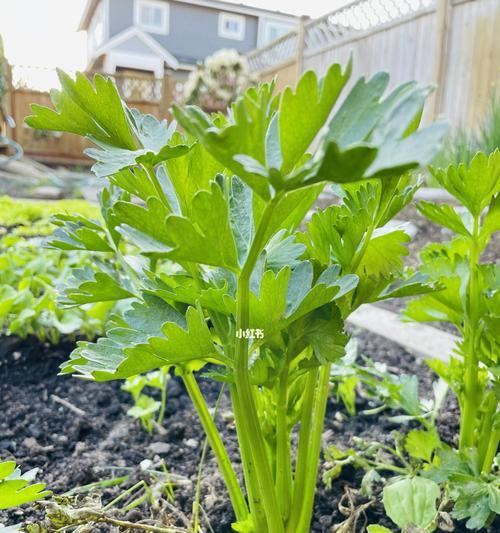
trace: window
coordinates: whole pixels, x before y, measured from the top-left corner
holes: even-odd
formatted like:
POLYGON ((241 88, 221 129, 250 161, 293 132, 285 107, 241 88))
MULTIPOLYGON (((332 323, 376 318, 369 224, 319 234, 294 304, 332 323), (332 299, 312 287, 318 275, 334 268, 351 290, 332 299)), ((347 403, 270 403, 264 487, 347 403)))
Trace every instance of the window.
POLYGON ((136 0, 134 17, 136 25, 145 30, 152 33, 157 33, 164 34, 168 33, 169 19, 169 7, 168 3, 160 0, 136 0))
POLYGON ((105 36, 105 29, 104 12, 103 5, 101 2, 97 7, 94 14, 89 26, 88 31, 88 46, 91 53, 96 49, 103 43, 105 36))
POLYGON ((262 27, 262 32, 260 40, 260 46, 267 44, 275 40, 289 32, 293 29, 294 25, 276 21, 270 20, 264 20, 262 27))
POLYGON ((245 36, 245 17, 241 15, 238 15, 230 13, 219 13, 219 22, 218 33, 220 37, 231 39, 239 40, 243 40, 245 36))

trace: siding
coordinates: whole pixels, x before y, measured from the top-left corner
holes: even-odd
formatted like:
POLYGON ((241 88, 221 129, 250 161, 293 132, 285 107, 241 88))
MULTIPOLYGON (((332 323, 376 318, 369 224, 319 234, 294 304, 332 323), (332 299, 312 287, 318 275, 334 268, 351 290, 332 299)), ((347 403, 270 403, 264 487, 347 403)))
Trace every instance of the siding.
MULTIPOLYGON (((169 33, 165 35, 150 33, 148 34, 183 63, 195 63, 222 48, 232 48, 237 50, 241 53, 246 53, 254 49, 257 44, 258 17, 245 14, 245 37, 242 41, 218 37, 218 22, 219 10, 169 1, 170 10, 169 23, 169 33)), ((134 10, 134 0, 110 0, 109 29, 110 38, 132 26, 134 10)), ((116 49, 130 51, 126 44, 116 49)))

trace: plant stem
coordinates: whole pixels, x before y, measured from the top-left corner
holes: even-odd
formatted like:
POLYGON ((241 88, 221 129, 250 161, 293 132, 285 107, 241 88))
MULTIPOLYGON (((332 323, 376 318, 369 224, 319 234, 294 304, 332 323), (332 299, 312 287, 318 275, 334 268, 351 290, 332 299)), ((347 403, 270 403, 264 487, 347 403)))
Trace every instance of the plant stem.
POLYGON ((161 389, 161 404, 159 413, 156 422, 159 426, 162 424, 164 419, 166 407, 167 391, 168 376, 168 372, 162 368, 160 371, 165 382, 163 387, 161 389))
POLYGON ((308 533, 310 530, 310 524, 312 515, 321 448, 321 442, 325 415, 328 396, 331 365, 329 364, 320 367, 319 374, 318 386, 316 391, 311 434, 310 443, 308 454, 308 462, 305 482, 303 487, 303 491, 301 509, 301 514, 296 533, 308 533))
POLYGON ((161 201, 170 209, 170 205, 163 189, 159 181, 154 168, 150 165, 142 165, 148 176, 151 182, 155 188, 161 201))
POLYGON ((481 401, 481 392, 478 385, 478 365, 476 340, 478 327, 479 294, 477 281, 479 254, 479 215, 474 215, 473 229, 471 240, 469 259, 468 304, 466 318, 467 323, 464 328, 467 338, 465 339, 467 347, 464 357, 465 369, 463 399, 461 407, 462 408, 459 447, 463 450, 474 445, 474 433, 477 414, 481 401))
POLYGON ((238 521, 244 521, 248 516, 248 508, 237 478, 228 455, 216 426, 210 414, 205 401, 194 376, 190 371, 183 374, 183 381, 199 417, 202 425, 211 447, 216 457, 218 464, 223 476, 236 517, 238 521))
MULTIPOLYGON (((241 427, 236 424, 238 439, 248 501, 253 522, 257 532, 267 533, 267 528, 266 519, 263 507, 259 503, 260 485, 255 470, 251 451, 252 443, 250 436, 241 431, 241 427)), ((231 396, 235 419, 240 419, 244 416, 242 412, 238 395, 235 385, 231 385, 231 396)))
POLYGON ((481 470, 483 474, 487 474, 491 473, 492 466, 500 443, 500 429, 494 429, 491 433, 485 455, 481 470))
POLYGON ((318 373, 318 369, 316 368, 308 373, 305 389, 302 415, 301 420, 299 436, 298 452, 296 460, 295 475, 293 486, 293 497, 290 517, 287 523, 286 533, 296 533, 302 507, 303 493, 307 477, 307 472, 309 448, 313 414, 315 393, 318 373))
POLYGON ((290 435, 288 428, 287 416, 288 406, 288 362, 280 375, 279 385, 277 411, 276 452, 276 489, 282 517, 285 524, 289 515, 291 502, 292 480, 291 464, 290 435))
MULTIPOLYGON (((266 447, 260 424, 250 381, 248 359, 249 361, 248 340, 242 337, 236 339, 234 370, 236 390, 241 406, 241 412, 235 415, 236 424, 240 427, 239 434, 245 434, 252 437, 252 446, 250 450, 259 484, 260 493, 256 499, 256 508, 263 506, 267 522, 269 533, 283 533, 284 529, 281 517, 277 512, 278 506, 272 473, 267 454, 266 447)), ((236 329, 241 330, 247 329, 249 325, 249 307, 250 277, 256 262, 266 243, 267 228, 275 208, 282 196, 278 193, 267 205, 264 211, 249 252, 238 279, 236 329)))

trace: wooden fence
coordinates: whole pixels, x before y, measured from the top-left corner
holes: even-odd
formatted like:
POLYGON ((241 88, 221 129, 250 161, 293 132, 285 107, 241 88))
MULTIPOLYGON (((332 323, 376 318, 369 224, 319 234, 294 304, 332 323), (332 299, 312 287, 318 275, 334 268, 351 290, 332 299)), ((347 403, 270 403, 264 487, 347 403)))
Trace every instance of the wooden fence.
MULTIPOLYGON (((84 155, 83 150, 90 145, 85 139, 73 134, 60 134, 56 132, 35 131, 27 127, 24 123, 24 118, 31 113, 29 105, 34 103, 52 107, 49 92, 38 88, 41 85, 58 87, 55 71, 14 66, 10 75, 11 81, 11 87, 6 99, 6 106, 8 111, 14 118, 16 126, 8 131, 8 135, 22 146, 26 155, 39 161, 61 164, 88 164, 92 161, 84 155)), ((143 113, 148 113, 160 118, 166 118, 173 99, 174 81, 167 75, 162 79, 156 79, 151 76, 126 72, 113 75, 117 88, 129 107, 134 107, 143 113)))
POLYGON ((413 79, 422 84, 433 84, 437 87, 426 109, 424 120, 444 117, 454 125, 474 125, 483 116, 493 91, 500 88, 500 39, 496 33, 500 27, 500 0, 357 0, 318 19, 302 22, 298 30, 289 33, 268 45, 249 54, 250 68, 263 80, 276 79, 279 87, 294 83, 301 72, 312 68, 321 76, 333 62, 346 63, 351 53, 354 61, 353 81, 362 75, 369 76, 382 69, 391 73, 391 86, 413 79))

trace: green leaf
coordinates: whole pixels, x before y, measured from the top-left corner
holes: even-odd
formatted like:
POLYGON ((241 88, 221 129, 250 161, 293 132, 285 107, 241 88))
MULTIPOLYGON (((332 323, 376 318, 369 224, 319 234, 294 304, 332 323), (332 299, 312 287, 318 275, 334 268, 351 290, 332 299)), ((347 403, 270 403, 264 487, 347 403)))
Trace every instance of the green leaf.
POLYGON ((246 90, 231 107, 228 119, 219 115, 211 118, 198 108, 188 105, 184 110, 174 105, 173 110, 174 116, 186 131, 201 141, 207 151, 228 169, 237 175, 259 195, 267 200, 270 196, 269 185, 265 177, 254 172, 245 170, 244 166, 237 160, 236 156, 243 154, 251 157, 264 166, 266 157, 266 137, 273 115, 277 108, 278 100, 272 98, 274 84, 262 84, 258 88, 252 87, 246 90))
POLYGON ((420 430, 413 429, 409 432, 405 441, 405 448, 409 455, 414 458, 421 459, 429 463, 436 448, 440 448, 441 442, 436 431, 420 430))
POLYGON ((83 250, 103 252, 109 252, 113 250, 109 244, 102 225, 98 222, 79 215, 59 214, 51 219, 52 223, 59 227, 47 240, 47 244, 51 247, 66 250, 83 250))
POLYGON ((499 515, 500 515, 500 488, 492 483, 488 484, 489 506, 491 511, 499 515))
POLYGON ((468 519, 465 526, 469 529, 482 529, 489 521, 492 514, 490 507, 490 493, 488 484, 476 478, 470 477, 457 480, 451 483, 450 488, 450 498, 455 501, 451 517, 461 520, 468 519))
POLYGON ((368 533, 393 533, 392 531, 384 526, 378 525, 369 525, 367 528, 368 533))
POLYGON ((434 481, 420 477, 415 477, 411 478, 403 478, 386 486, 383 491, 383 502, 386 513, 393 522, 401 528, 405 528, 411 525, 417 526, 423 528, 429 527, 436 517, 437 513, 436 502, 440 495, 440 488, 434 481))
POLYGON ((292 170, 308 148, 327 119, 333 106, 350 76, 353 64, 349 62, 343 73, 339 64, 332 65, 328 70, 325 76, 319 82, 314 71, 308 71, 301 76, 294 91, 288 86, 281 95, 279 111, 279 135, 283 162, 280 171, 285 174, 292 170), (305 108, 309 111, 304 113, 305 108))
POLYGON ((7 509, 17 507, 27 503, 41 499, 51 494, 51 491, 45 491, 45 484, 41 483, 29 484, 33 479, 36 474, 36 469, 21 475, 19 469, 16 469, 15 461, 7 461, 0 463, 0 509, 7 509))
POLYGON ((192 201, 196 193, 200 190, 210 190, 210 182, 214 179, 216 175, 224 173, 224 166, 220 163, 199 143, 195 143, 192 149, 187 153, 180 157, 169 159, 164 164, 168 178, 172 184, 179 203, 181 213, 188 218, 191 214, 191 207, 192 201))
POLYGON ((115 85, 111 78, 106 78, 98 74, 94 78, 94 86, 83 73, 77 73, 76 79, 72 80, 68 75, 59 70, 58 74, 62 87, 62 91, 53 91, 51 95, 55 110, 34 104, 31 108, 35 114, 26 118, 26 123, 33 128, 57 131, 65 131, 91 137, 102 143, 129 150, 135 150, 135 144, 125 110, 115 85))
POLYGON ((392 275, 401 273, 404 265, 402 258, 409 254, 405 244, 411 240, 409 236, 402 230, 393 230, 380 229, 375 231, 367 246, 362 259, 356 272, 360 277, 388 277, 392 275))
POLYGON ((131 309, 125 312, 122 319, 116 322, 115 326, 108 330, 107 336, 94 343, 79 342, 77 347, 72 353, 69 360, 61 366, 61 374, 75 373, 87 379, 102 381, 125 378, 169 365, 183 365, 195 360, 217 357, 217 351, 211 339, 211 335, 202 313, 193 307, 188 308, 185 317, 168 304, 157 297, 145 294, 143 300, 133 303, 131 309))
POLYGON ((64 298, 61 299, 60 304, 69 306, 97 302, 115 301, 135 297, 131 291, 130 282, 124 277, 113 271, 95 271, 89 267, 72 270, 73 279, 68 280, 68 285, 64 291, 64 298))
POLYGON ((451 205, 443 204, 439 205, 431 202, 421 201, 417 205, 418 210, 431 221, 448 228, 455 232, 468 237, 470 234, 462 219, 455 209, 451 205))
POLYGON ((426 294, 440 289, 440 285, 431 283, 428 275, 421 273, 416 273, 407 278, 402 278, 397 280, 386 288, 377 296, 377 300, 382 300, 394 298, 403 298, 405 297, 426 294))
POLYGON ((173 215, 167 217, 165 231, 172 243, 173 250, 165 255, 176 261, 186 261, 224 267, 234 270, 238 270, 238 254, 231 226, 228 202, 217 182, 212 182, 210 191, 201 190, 194 197, 192 203, 192 211, 189 218, 173 215))
MULTIPOLYGON (((108 145, 97 140, 92 140, 99 148, 89 148, 85 150, 85 154, 97 161, 92 167, 92 171, 99 177, 107 177, 136 164, 145 164, 153 166, 165 161, 182 156, 190 150, 190 146, 183 144, 171 146, 167 144, 157 151, 146 148, 141 148, 134 150, 129 150, 108 145)), ((166 127, 164 131, 168 131, 166 127)))
POLYGON ((138 246, 139 250, 144 254, 154 253, 152 252, 164 253, 169 252, 172 248, 174 244, 166 228, 166 219, 170 212, 163 202, 153 195, 146 200, 146 205, 142 206, 131 202, 119 201, 113 205, 113 212, 119 225, 116 230, 122 235, 138 246))
POLYGON ((481 152, 477 153, 472 160, 468 168, 463 164, 456 166, 451 165, 446 169, 435 169, 431 167, 431 172, 436 179, 450 194, 456 198, 474 215, 479 215, 485 209, 492 199, 500 190, 500 150, 496 149, 489 157, 485 154, 481 152))
POLYGON ((490 204, 482 225, 480 233, 480 238, 482 242, 481 248, 484 248, 489 243, 489 239, 492 234, 500 230, 500 194, 495 195, 490 204))

